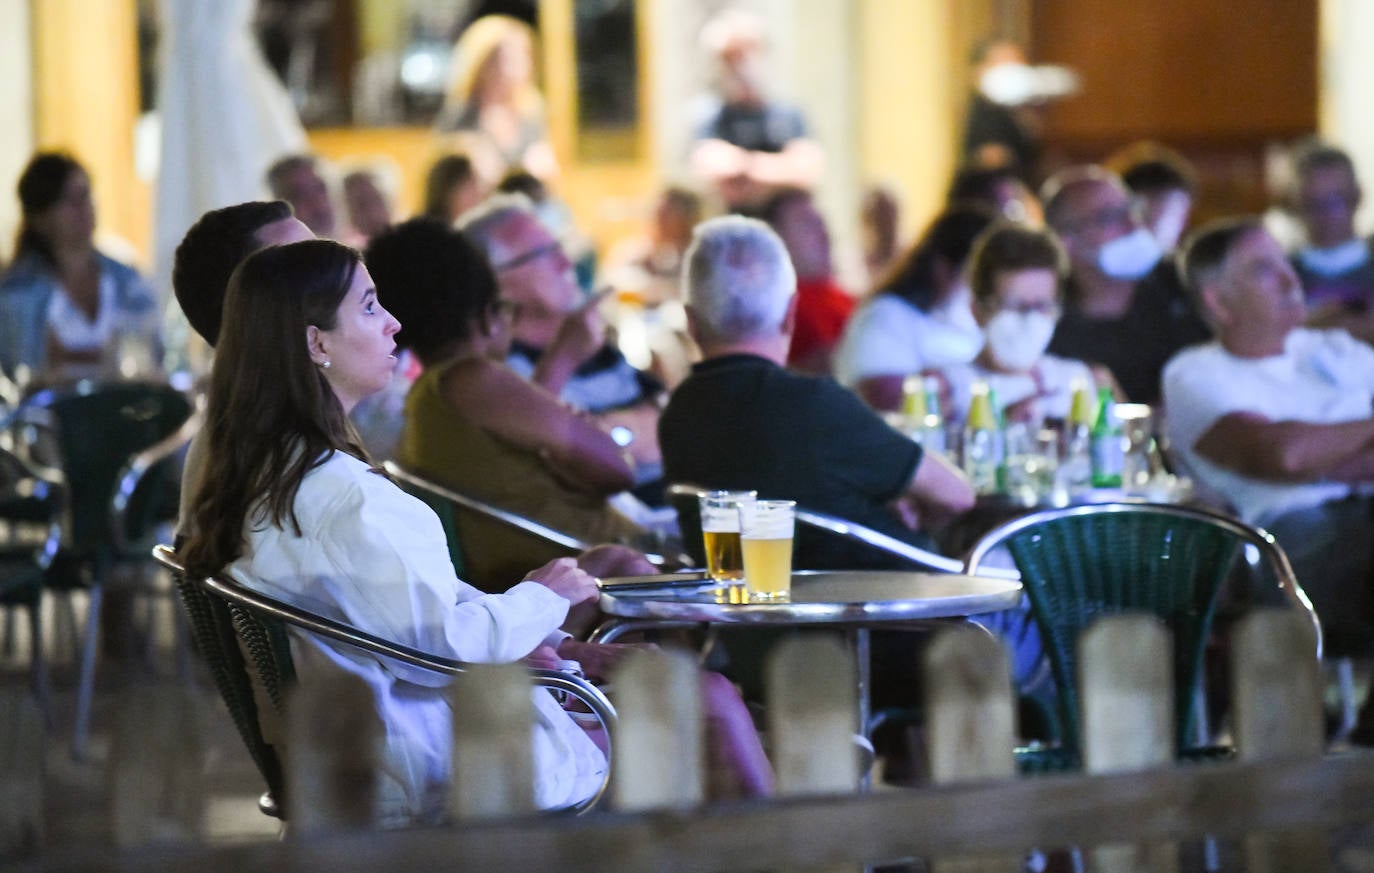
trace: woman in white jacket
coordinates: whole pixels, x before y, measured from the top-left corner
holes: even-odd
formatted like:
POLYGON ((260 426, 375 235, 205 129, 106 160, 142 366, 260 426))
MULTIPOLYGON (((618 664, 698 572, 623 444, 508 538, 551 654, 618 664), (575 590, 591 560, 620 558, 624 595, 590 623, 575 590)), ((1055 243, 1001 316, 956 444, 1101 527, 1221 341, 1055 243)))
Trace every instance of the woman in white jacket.
MULTIPOLYGON (((242 265, 231 282, 210 393, 206 476, 193 504, 196 531, 184 549, 189 569, 199 575, 226 570, 245 585, 408 646, 469 661, 513 661, 543 644, 558 645, 566 635, 558 629, 570 606, 596 597, 595 581, 566 558, 547 565, 503 595, 484 595, 455 578, 437 517, 374 469, 346 423, 346 414, 359 399, 385 386, 391 375, 397 322, 377 303, 375 291, 355 252, 325 240, 263 250, 242 265)), ((441 814, 449 763, 451 723, 440 678, 293 630, 292 643, 300 682, 340 669, 360 675, 374 690, 385 730, 380 810, 385 821, 399 822, 432 820, 441 814)), ((592 794, 606 766, 600 751, 547 694, 537 695, 536 800, 544 808, 569 804, 592 794)))
MULTIPOLYGON (((394 367, 396 321, 383 307, 356 251, 329 241, 313 240, 261 250, 246 260, 231 278, 211 383, 206 427, 207 463, 201 486, 192 501, 193 532, 182 553, 189 571, 197 576, 225 571, 247 586, 413 648, 466 661, 508 663, 546 646, 565 653, 578 644, 559 629, 571 607, 597 598, 596 582, 568 557, 544 565, 503 594, 483 594, 455 577, 438 517, 375 469, 346 420, 356 402, 387 385, 394 367)), ((358 675, 373 689, 384 728, 380 800, 382 820, 397 824, 432 821, 442 817, 451 750, 451 716, 442 686, 446 679, 292 629, 292 649, 300 683, 341 670, 358 675)), ((607 764, 602 753, 547 693, 536 693, 535 800, 544 809, 572 804, 592 794, 600 784, 607 764)), ((744 771, 768 774, 766 759, 745 744, 744 771)))

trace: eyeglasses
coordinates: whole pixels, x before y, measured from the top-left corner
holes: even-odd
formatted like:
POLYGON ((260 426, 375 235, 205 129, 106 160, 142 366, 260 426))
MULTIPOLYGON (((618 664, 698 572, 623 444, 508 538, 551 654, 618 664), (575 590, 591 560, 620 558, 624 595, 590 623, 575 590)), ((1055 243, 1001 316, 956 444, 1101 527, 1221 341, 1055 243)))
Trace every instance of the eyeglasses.
POLYGON ((1109 228, 1138 223, 1140 218, 1140 210, 1138 204, 1131 203, 1114 206, 1106 207, 1087 214, 1065 226, 1066 231, 1072 233, 1082 232, 1091 228, 1109 228))
POLYGON ((494 271, 499 273, 516 269, 547 255, 557 252, 561 254, 561 243, 555 240, 515 256, 493 267, 494 271))
POLYGON ((1059 303, 1049 303, 1019 304, 1005 304, 998 307, 999 312, 1008 312, 1023 316, 1034 313, 1048 316, 1055 319, 1059 318, 1062 313, 1062 309, 1059 303))

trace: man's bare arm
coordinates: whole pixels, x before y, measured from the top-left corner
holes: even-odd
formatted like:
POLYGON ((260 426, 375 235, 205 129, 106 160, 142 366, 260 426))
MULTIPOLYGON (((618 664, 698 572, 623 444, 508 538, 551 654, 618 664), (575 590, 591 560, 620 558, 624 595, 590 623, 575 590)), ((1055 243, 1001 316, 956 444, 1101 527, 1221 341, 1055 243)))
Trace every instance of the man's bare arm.
POLYGON ((1232 413, 1221 418, 1198 439, 1194 447, 1199 455, 1219 465, 1253 478, 1295 482, 1309 481, 1321 478, 1345 478, 1362 470, 1360 457, 1374 452, 1374 418, 1334 424, 1317 424, 1293 421, 1273 421, 1252 413, 1232 413))

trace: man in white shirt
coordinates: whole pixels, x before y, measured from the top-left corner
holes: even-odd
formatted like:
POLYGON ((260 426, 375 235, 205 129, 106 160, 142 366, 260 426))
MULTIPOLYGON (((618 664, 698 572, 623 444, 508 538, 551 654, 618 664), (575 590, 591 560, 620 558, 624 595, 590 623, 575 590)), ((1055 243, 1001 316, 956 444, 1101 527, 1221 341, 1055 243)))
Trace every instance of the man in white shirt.
MULTIPOLYGON (((1170 440, 1202 482, 1227 498, 1244 520, 1267 527, 1287 552, 1301 583, 1313 601, 1335 650, 1368 649, 1374 636, 1374 432, 1374 351, 1342 330, 1313 330, 1301 327, 1306 313, 1301 285, 1280 244, 1255 220, 1232 220, 1206 227, 1190 241, 1183 264, 1188 282, 1216 333, 1215 341, 1179 352, 1164 369, 1163 385, 1170 440)), ((1367 705, 1361 719, 1374 735, 1374 711, 1367 705)))

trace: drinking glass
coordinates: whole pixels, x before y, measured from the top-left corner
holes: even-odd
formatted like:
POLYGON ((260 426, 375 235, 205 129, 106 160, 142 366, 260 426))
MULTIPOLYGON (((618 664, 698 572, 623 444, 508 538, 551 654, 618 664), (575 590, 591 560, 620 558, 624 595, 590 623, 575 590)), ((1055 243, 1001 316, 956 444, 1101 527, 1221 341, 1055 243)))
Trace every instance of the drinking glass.
POLYGON ((1152 460, 1153 434, 1153 412, 1147 404, 1121 404, 1115 405, 1117 415, 1122 424, 1126 444, 1123 461, 1122 486, 1126 493, 1146 493, 1154 471, 1152 460))
POLYGON ((720 491, 707 492, 699 496, 700 516, 708 574, 713 581, 738 584, 744 577, 740 540, 740 521, 739 506, 754 502, 757 496, 755 491, 720 491))
POLYGON ((745 583, 751 600, 766 601, 778 601, 790 599, 792 553, 795 516, 795 502, 788 500, 757 500, 739 506, 740 532, 745 583))
POLYGON ((1008 426, 1005 433, 1006 455, 1006 489, 1009 496, 1031 506, 1049 496, 1054 489, 1059 460, 1057 432, 1047 428, 1033 429, 1026 424, 1019 423, 1008 426))

